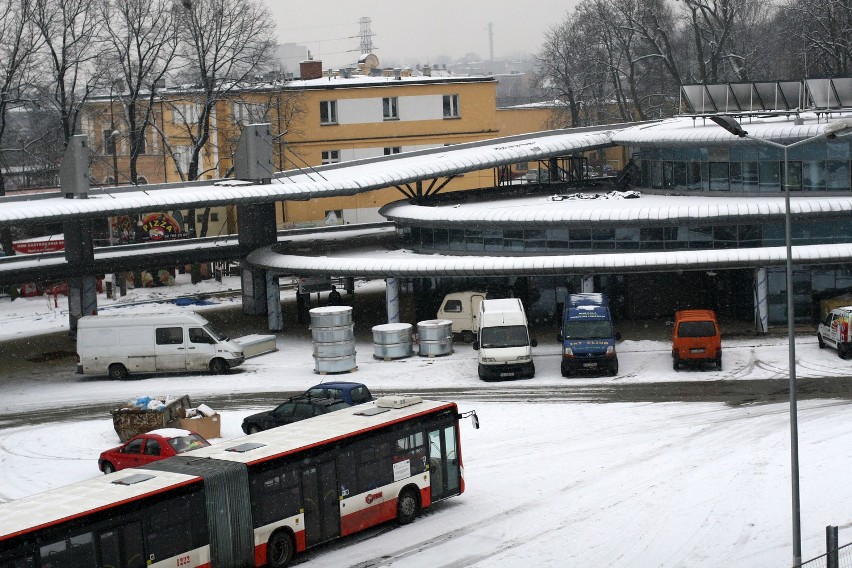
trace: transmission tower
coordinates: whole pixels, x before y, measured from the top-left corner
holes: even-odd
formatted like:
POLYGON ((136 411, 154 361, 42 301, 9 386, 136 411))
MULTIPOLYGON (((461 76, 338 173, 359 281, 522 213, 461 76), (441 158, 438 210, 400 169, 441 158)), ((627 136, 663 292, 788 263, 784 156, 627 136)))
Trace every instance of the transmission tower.
POLYGON ((372 41, 373 34, 371 31, 371 20, 368 16, 359 18, 360 30, 360 53, 365 54, 372 53, 374 49, 372 41))

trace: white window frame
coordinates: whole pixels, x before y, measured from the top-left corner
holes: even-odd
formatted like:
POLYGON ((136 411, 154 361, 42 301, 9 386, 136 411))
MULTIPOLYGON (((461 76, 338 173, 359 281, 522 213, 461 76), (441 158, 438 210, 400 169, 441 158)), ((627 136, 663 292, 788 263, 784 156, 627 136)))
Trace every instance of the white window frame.
POLYGON ((320 125, 332 125, 338 123, 337 112, 337 100, 326 100, 324 101, 320 101, 320 125))
POLYGON ((385 97, 382 99, 383 111, 383 119, 387 121, 388 120, 399 120, 398 103, 398 97, 385 97))
POLYGON ((443 118, 460 118, 459 95, 457 94, 452 94, 450 95, 443 95, 443 118))
POLYGON ((173 105, 173 124, 198 124, 198 105, 194 103, 178 103, 173 105))
POLYGON ((340 162, 340 150, 324 150, 321 155, 322 157, 322 164, 324 165, 338 163, 340 162))
POLYGON ((262 123, 266 121, 266 114, 267 110, 265 105, 257 103, 253 103, 242 101, 235 101, 232 108, 234 124, 240 124, 244 126, 254 123, 262 123))

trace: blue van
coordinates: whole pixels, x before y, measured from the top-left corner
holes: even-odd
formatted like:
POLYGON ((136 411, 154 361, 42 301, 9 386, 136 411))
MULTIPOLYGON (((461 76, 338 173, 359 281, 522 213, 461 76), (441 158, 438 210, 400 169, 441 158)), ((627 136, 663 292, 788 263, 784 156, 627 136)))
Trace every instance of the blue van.
POLYGON ((618 373, 618 362, 615 343, 621 337, 614 329, 607 297, 600 293, 569 294, 564 310, 562 329, 558 337, 562 344, 561 374, 566 378, 580 371, 587 371, 605 373, 614 376, 618 373))

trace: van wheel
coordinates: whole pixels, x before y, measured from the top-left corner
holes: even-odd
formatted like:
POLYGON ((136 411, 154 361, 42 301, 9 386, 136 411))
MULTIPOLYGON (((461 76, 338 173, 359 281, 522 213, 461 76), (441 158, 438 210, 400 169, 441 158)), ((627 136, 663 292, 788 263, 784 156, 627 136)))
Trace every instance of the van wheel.
POLYGON ((466 330, 461 333, 461 338, 463 342, 467 343, 471 343, 475 340, 475 336, 472 331, 468 330, 466 330))
POLYGON ((294 549, 293 540, 287 532, 282 530, 273 534, 267 544, 267 566, 278 568, 284 568, 288 566, 292 560, 294 555, 294 549))
POLYGON ((616 376, 618 373, 619 366, 618 365, 618 361, 616 360, 611 366, 609 372, 610 376, 616 376))
POLYGON ((818 346, 820 349, 824 349, 826 345, 820 333, 817 337, 818 339, 818 346))
POLYGON ((126 368, 124 365, 116 363, 109 366, 108 371, 109 377, 114 380, 123 380, 127 378, 128 373, 126 368))
POLYGON ((397 520, 400 525, 405 525, 411 523, 416 517, 419 507, 419 503, 416 495, 414 491, 410 489, 405 489, 400 495, 398 499, 397 516, 397 520))
POLYGON ((842 343, 838 343, 837 346, 837 351, 838 357, 842 359, 846 359, 848 355, 847 349, 846 345, 842 343))
POLYGON ((209 365, 209 369, 212 374, 224 374, 228 373, 229 369, 227 362, 220 358, 214 358, 209 365))

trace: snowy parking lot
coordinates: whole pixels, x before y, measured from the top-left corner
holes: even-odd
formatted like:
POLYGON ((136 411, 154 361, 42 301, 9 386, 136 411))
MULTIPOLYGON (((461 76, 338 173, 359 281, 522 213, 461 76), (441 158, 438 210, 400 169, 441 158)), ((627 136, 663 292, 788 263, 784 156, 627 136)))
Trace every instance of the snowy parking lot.
MULTIPOLYGON (((485 384, 477 379, 475 351, 463 343, 448 357, 377 360, 368 341, 357 341, 357 371, 334 378, 363 382, 376 392, 433 392, 458 401, 462 410, 476 409, 482 425, 478 431, 463 421, 462 443, 467 491, 461 496, 436 505, 410 526, 379 528, 317 548, 302 556, 313 566, 637 566, 719 566, 768 567, 789 566, 791 557, 789 407, 781 391, 771 403, 738 399, 738 404, 678 401, 677 393, 650 401, 591 403, 575 394, 627 385, 658 385, 660 391, 672 390, 669 384, 712 383, 752 385, 753 381, 782 381, 787 378, 787 342, 782 336, 725 340, 725 371, 673 371, 668 342, 626 339, 619 344, 620 375, 613 377, 561 378, 559 344, 543 340, 534 351, 537 373, 532 380, 485 384)), ((190 395, 194 402, 221 401, 222 441, 241 436, 241 417, 274 405, 281 397, 329 377, 315 373, 309 334, 303 329, 277 334, 277 352, 250 359, 227 376, 195 374, 151 376, 120 382, 76 375, 73 357, 38 360, 26 355, 51 351, 39 338, 52 337, 60 345, 68 316, 39 298, 0 302, 4 323, 0 336, 6 351, 24 354, 4 372, 0 416, 0 502, 98 475, 97 455, 118 443, 109 415, 91 409, 119 403, 139 395, 190 395), (73 409, 52 420, 52 411, 73 409)), ((824 553, 825 525, 839 525, 841 544, 852 540, 852 487, 846 482, 852 459, 852 414, 845 394, 800 400, 799 423, 803 556, 809 558, 824 553)), ((848 392, 852 363, 818 348, 813 334, 797 339, 798 377, 837 382, 839 390, 848 392)), ((181 308, 219 314, 240 313, 233 300, 220 300, 220 305, 181 308)), ((182 288, 156 290, 160 300, 182 288)), ((161 304, 125 309, 164 309, 161 304)))

